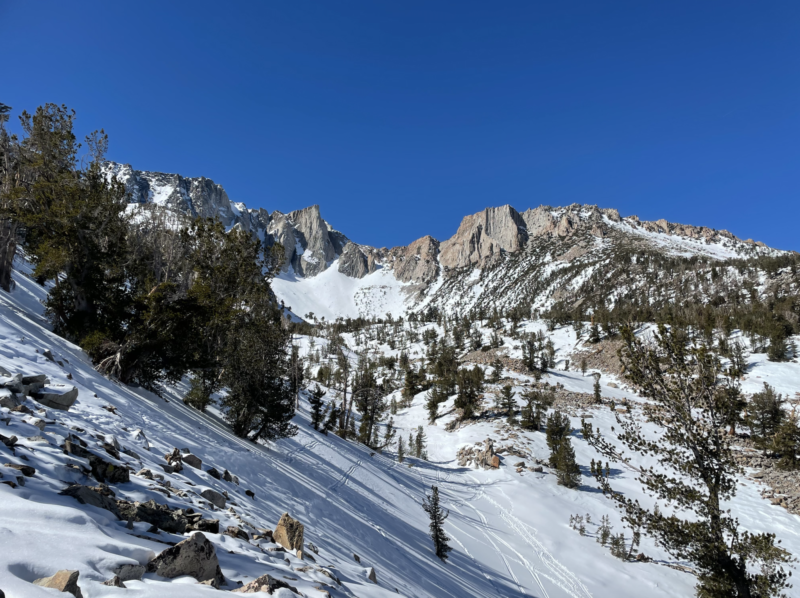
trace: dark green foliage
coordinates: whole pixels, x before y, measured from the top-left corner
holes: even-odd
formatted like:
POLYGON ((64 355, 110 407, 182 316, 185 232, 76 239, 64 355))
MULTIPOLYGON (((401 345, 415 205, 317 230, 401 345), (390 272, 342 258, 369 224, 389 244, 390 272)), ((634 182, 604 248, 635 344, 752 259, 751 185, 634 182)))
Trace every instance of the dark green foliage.
POLYGON ((507 385, 502 388, 500 396, 498 398, 498 405, 501 411, 506 417, 507 423, 513 423, 515 419, 516 401, 512 386, 507 385))
POLYGON ((548 447, 550 451, 549 463, 551 468, 558 468, 558 463, 557 454, 562 441, 570 435, 571 429, 569 417, 559 411, 555 411, 548 419, 546 429, 546 439, 548 447))
POLYGON ((774 388, 765 383, 763 391, 754 394, 747 405, 747 414, 746 423, 750 429, 751 436, 756 446, 766 452, 771 445, 775 434, 784 418, 784 412, 782 408, 783 399, 781 395, 776 393, 774 388))
POLYGON ((323 404, 324 406, 323 398, 326 392, 317 385, 316 385, 314 389, 310 392, 309 401, 311 408, 311 424, 315 430, 319 430, 321 425, 323 424, 323 404))
POLYGON ((800 427, 797 416, 793 411, 789 416, 784 417, 782 422, 777 429, 771 446, 772 450, 780 456, 778 463, 778 467, 784 470, 794 471, 800 469, 800 459, 798 459, 797 454, 800 449, 800 427))
POLYGON ((450 539, 446 535, 443 528, 444 522, 450 513, 440 505, 439 491, 437 486, 431 486, 431 495, 426 495, 423 501, 423 508, 430 518, 430 524, 429 528, 434 545, 434 551, 437 557, 444 561, 448 559, 448 553, 452 550, 448 543, 450 539))
POLYGON ((557 483, 568 488, 577 488, 580 484, 580 469, 576 462, 574 452, 569 437, 565 436, 561 440, 555 453, 555 463, 557 483))
POLYGON ((595 403, 598 404, 602 403, 602 398, 600 382, 600 377, 599 375, 595 377, 595 381, 593 387, 593 398, 595 403))
POLYGON ((322 431, 326 436, 331 431, 335 430, 338 426, 342 410, 342 409, 338 407, 334 401, 331 401, 328 409, 324 427, 322 431))
POLYGON ((427 440, 425 435, 423 426, 418 426, 417 430, 417 434, 415 438, 414 437, 413 453, 416 458, 423 458, 423 456, 426 452, 425 450, 427 446, 427 440))
POLYGON ((457 374, 458 394, 453 406, 462 410, 464 420, 473 417, 477 408, 478 400, 478 396, 482 389, 483 381, 483 370, 477 366, 471 369, 460 369, 457 374))
POLYGON ((402 436, 399 436, 397 443, 397 457, 399 463, 403 463, 406 455, 406 449, 404 441, 402 436))
POLYGON ((358 433, 358 441, 374 449, 378 447, 374 442, 374 432, 378 425, 384 418, 388 409, 388 405, 384 393, 377 383, 373 369, 367 363, 362 361, 354 377, 352 387, 352 401, 361 417, 358 433))
MULTIPOLYGON (((661 326, 653 341, 647 344, 636 338, 628 327, 622 331, 625 348, 622 357, 627 377, 651 402, 641 404, 643 416, 661 430, 657 442, 643 435, 640 423, 630 415, 616 417, 621 429, 615 435, 627 450, 657 458, 657 466, 639 469, 638 479, 646 491, 671 507, 670 516, 642 507, 639 503, 613 491, 607 476, 596 477, 603 490, 623 512, 623 518, 635 531, 641 528, 674 556, 693 563, 698 573, 697 594, 704 598, 740 597, 745 598, 777 596, 787 587, 788 576, 782 566, 792 560, 789 554, 776 544, 774 534, 752 534, 741 529, 735 517, 722 507, 735 493, 741 470, 734 457, 728 427, 740 407, 740 391, 735 380, 727 376, 718 359, 705 345, 688 345, 687 335, 678 329, 661 326)), ((583 436, 602 454, 616 461, 625 461, 627 457, 606 441, 586 423, 583 436)), ((617 538, 617 553, 623 554, 617 538)))
POLYGON ((502 374, 503 367, 501 362, 499 358, 496 358, 492 361, 491 366, 493 371, 490 380, 490 382, 496 383, 500 381, 502 374))

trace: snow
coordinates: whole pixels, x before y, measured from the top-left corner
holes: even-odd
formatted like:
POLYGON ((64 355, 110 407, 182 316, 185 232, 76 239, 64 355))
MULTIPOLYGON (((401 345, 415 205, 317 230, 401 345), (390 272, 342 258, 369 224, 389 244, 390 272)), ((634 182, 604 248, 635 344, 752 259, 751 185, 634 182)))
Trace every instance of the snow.
MULTIPOLYGON (((479 421, 447 433, 444 426, 454 415, 446 415, 428 426, 424 392, 394 417, 403 437, 422 424, 428 437, 429 462, 411 459, 400 465, 391 453, 380 454, 332 435, 324 436, 311 429, 305 398, 295 419, 300 434, 265 447, 235 437, 215 411, 202 415, 181 402, 187 383, 167 388, 163 399, 142 390, 121 386, 97 374, 82 350, 49 332, 41 311, 46 289, 18 270, 13 293, 0 292, 0 365, 12 372, 44 372, 54 384, 77 385, 80 397, 69 412, 49 410, 35 414, 48 422, 43 432, 6 409, 0 410, 4 436, 17 435, 22 446, 14 454, 0 443, 0 462, 27 463, 37 472, 16 490, 0 483, 0 586, 8 598, 53 596, 54 592, 31 585, 31 581, 63 569, 79 569, 81 589, 87 598, 119 597, 124 591, 100 585, 122 563, 144 563, 167 546, 154 540, 181 541, 181 535, 147 533, 147 524, 137 523, 132 531, 111 514, 57 494, 68 482, 95 483, 67 465, 81 461, 64 454, 59 445, 77 426, 90 444, 111 435, 141 458, 122 456, 135 470, 144 467, 161 474, 162 456, 174 447, 187 448, 202 459, 205 468, 227 469, 240 478, 240 486, 215 480, 205 472, 187 467, 181 474, 164 474, 172 488, 169 498, 159 486, 140 476, 112 487, 119 498, 193 507, 207 517, 219 518, 221 527, 243 525, 237 516, 256 527, 272 528, 285 511, 305 524, 305 538, 320 550, 313 564, 224 535, 206 534, 214 545, 230 589, 265 573, 287 580, 305 596, 318 597, 323 583, 333 597, 385 598, 398 595, 411 598, 474 597, 621 598, 693 596, 695 577, 664 565, 675 562, 645 538, 641 549, 655 560, 650 563, 626 563, 612 557, 592 536, 596 526, 590 525, 584 538, 568 526, 570 514, 590 514, 594 522, 609 514, 615 533, 623 530, 619 516, 589 477, 587 464, 596 456, 577 432, 571 437, 583 475, 579 491, 557 486, 551 473, 515 472, 516 457, 506 455, 499 470, 474 470, 456 465, 457 448, 493 437, 499 445, 513 442, 499 420, 479 421), (450 515, 444 526, 454 548, 446 565, 434 558, 421 500, 435 484, 450 515), (193 494, 207 487, 228 491, 235 512, 209 508, 193 494), (316 568, 326 567, 343 581, 340 587, 316 568), (367 580, 368 566, 376 569, 378 585, 367 580), (63 367, 42 356, 48 348, 63 367), (254 501, 244 495, 244 489, 255 491, 254 501)), ((293 279, 291 272, 275 281, 276 292, 297 314, 356 315, 366 306, 400 312, 403 287, 384 269, 357 281, 339 274, 335 266, 307 280, 293 279)), ((762 499, 757 482, 744 480, 730 507, 748 530, 776 532, 785 548, 800 555, 800 518, 762 499)), ((216 590, 198 585, 191 577, 169 580, 148 573, 141 582, 127 582, 129 595, 145 598, 213 596, 216 590)), ((785 394, 796 392, 799 368, 795 363, 769 363, 752 354, 745 388, 752 392, 767 380, 785 394)), ((594 379, 576 372, 552 371, 545 379, 576 391, 591 392, 594 379)), ((637 485, 633 471, 615 465, 611 473, 615 488, 652 505, 637 485)), ((560 360, 569 356, 578 342, 572 329, 563 327, 550 332, 560 360)), ((544 435, 516 430, 515 445, 527 447, 540 459, 548 456, 544 435)), ((591 410, 594 427, 607 431, 615 420, 608 408, 591 410)), ((302 337, 297 341, 303 355, 325 345, 326 339, 302 337)), ((604 386, 611 377, 602 376, 604 396, 640 400, 628 391, 604 386)), ((412 355, 425 351, 421 342, 404 347, 412 355)), ((525 330, 543 330, 544 322, 524 322, 525 330)), ((529 378, 513 374, 517 393, 529 378)), ((388 354, 386 346, 370 340, 369 347, 388 354)), ((9 469, 2 467, 3 480, 13 479, 9 469)), ((452 399, 439 409, 444 414, 452 405, 452 399)), ((798 587, 788 595, 800 596, 798 587)))
POLYGON ((325 270, 314 277, 304 278, 297 276, 292 269, 282 273, 274 280, 272 285, 277 297, 297 315, 303 317, 310 313, 330 321, 340 317, 377 316, 382 317, 389 313, 400 315, 405 311, 404 294, 403 289, 410 286, 397 280, 389 270, 380 269, 360 279, 352 278, 338 272, 338 258, 325 270))

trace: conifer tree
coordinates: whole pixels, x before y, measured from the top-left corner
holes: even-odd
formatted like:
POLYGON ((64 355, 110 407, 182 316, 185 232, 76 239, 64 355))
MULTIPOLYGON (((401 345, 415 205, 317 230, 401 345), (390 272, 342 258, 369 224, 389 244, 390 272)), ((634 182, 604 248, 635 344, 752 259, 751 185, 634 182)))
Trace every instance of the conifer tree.
POLYGON ((583 376, 585 377, 587 370, 588 367, 587 362, 585 357, 582 357, 580 363, 580 370, 583 376))
POLYGON ((503 368, 502 363, 499 357, 495 357, 491 364, 492 368, 492 375, 490 381, 494 383, 499 382, 502 376, 502 372, 503 368))
POLYGON ((755 445, 766 453, 767 449, 771 446, 773 438, 784 418, 784 412, 782 408, 783 399, 781 395, 776 393, 773 387, 765 383, 762 391, 753 395, 747 406, 747 416, 745 422, 748 426, 755 445))
POLYGON ((798 459, 797 454, 800 449, 800 425, 796 414, 793 410, 789 415, 783 418, 783 421, 777 429, 771 447, 774 452, 780 455, 778 463, 779 468, 785 470, 794 471, 800 469, 800 459, 798 459))
POLYGON ((450 539, 445 533, 443 526, 445 521, 449 515, 449 511, 443 508, 440 503, 438 486, 431 486, 431 495, 426 495, 423 501, 423 508, 430 518, 430 532, 434 545, 434 551, 437 557, 444 561, 448 558, 448 553, 452 550, 448 543, 450 539))
POLYGON ((315 430, 319 430, 321 425, 323 424, 322 417, 323 419, 323 404, 324 406, 323 398, 326 392, 317 384, 314 389, 310 392, 309 403, 311 407, 311 424, 315 430))
MULTIPOLYGON (((625 347, 621 355, 627 378, 651 400, 640 407, 645 419, 660 428, 657 442, 644 435, 640 422, 631 415, 616 417, 621 430, 615 433, 624 450, 657 458, 657 466, 639 469, 638 479, 645 491, 672 508, 669 515, 643 507, 635 500, 613 490, 607 477, 596 477, 604 492, 623 511, 623 519, 634 529, 641 527, 672 555, 694 563, 698 576, 697 594, 705 598, 764 598, 779 595, 788 585, 788 575, 782 566, 794 559, 775 543, 775 534, 753 533, 740 529, 738 521, 725 506, 735 493, 741 469, 735 458, 727 428, 734 412, 740 408, 738 383, 723 368, 718 358, 704 345, 690 345, 684 332, 678 327, 661 325, 651 341, 638 340, 628 326, 621 329, 625 347)), ((586 422, 583 435, 600 454, 617 461, 626 461, 630 458, 615 445, 605 440, 586 422)), ((624 550, 616 539, 616 551, 621 555, 624 550)))
POLYGON ((516 405, 515 396, 511 385, 507 385, 502 388, 499 400, 501 411, 505 414, 507 422, 510 424, 515 421, 515 413, 516 405))
POLYGON ((403 463, 405 458, 406 452, 405 444, 402 436, 399 436, 397 443, 397 457, 399 463, 403 463))
POLYGON ((568 488, 577 488, 580 483, 580 469, 576 462, 574 452, 569 437, 567 436, 562 438, 558 445, 555 455, 557 483, 568 488))
POLYGON ((328 409, 326 421, 322 431, 325 435, 337 428, 340 420, 341 413, 341 409, 336 405, 335 401, 331 401, 328 409))
POLYGON ((563 440, 567 438, 571 432, 569 417, 559 411, 555 411, 548 419, 546 430, 546 439, 548 447, 550 451, 549 463, 552 468, 558 468, 558 451, 563 440))
POLYGON ((417 429, 417 433, 416 437, 414 441, 414 456, 417 458, 422 458, 423 454, 425 451, 427 444, 427 442, 423 426, 419 425, 417 429))
POLYGON ((600 381, 600 375, 595 376, 595 381, 593 387, 593 398, 595 403, 598 404, 602 403, 602 399, 600 381))

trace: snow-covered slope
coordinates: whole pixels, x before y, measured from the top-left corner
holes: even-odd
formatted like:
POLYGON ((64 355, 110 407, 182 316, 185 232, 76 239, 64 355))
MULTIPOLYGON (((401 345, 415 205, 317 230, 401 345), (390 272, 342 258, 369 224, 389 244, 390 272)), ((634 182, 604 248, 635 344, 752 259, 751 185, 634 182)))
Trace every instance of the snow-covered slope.
MULTIPOLYGON (((271 528, 286 511, 305 524, 305 541, 316 546, 315 562, 271 550, 274 544, 209 533, 229 589, 266 573, 288 582, 304 596, 357 596, 362 598, 411 597, 668 597, 693 595, 694 576, 670 567, 677 564, 645 538, 641 550, 655 560, 648 563, 622 563, 592 538, 597 525, 588 525, 585 537, 568 527, 571 514, 590 515, 594 523, 609 514, 615 532, 624 530, 609 501, 595 489, 586 465, 596 456, 576 432, 572 438, 583 475, 580 490, 558 487, 551 472, 517 471, 516 461, 547 458, 543 434, 507 428, 500 419, 484 419, 449 432, 444 429, 454 415, 444 415, 435 426, 427 426, 423 392, 394 417, 402 436, 422 425, 428 437, 429 462, 411 459, 400 465, 392 453, 377 454, 360 445, 316 432, 308 425, 308 406, 304 399, 296 419, 300 434, 269 446, 253 445, 234 436, 216 413, 204 415, 182 404, 185 385, 169 389, 163 398, 116 384, 98 375, 80 349, 48 332, 40 304, 46 290, 19 272, 15 291, 0 294, 0 366, 14 373, 44 373, 55 383, 74 384, 81 394, 69 412, 45 410, 29 399, 26 404, 45 422, 41 431, 27 415, 0 408, 1 434, 21 439, 15 453, 0 443, 0 463, 26 464, 37 470, 21 487, 0 486, 0 587, 8 598, 54 596, 53 592, 31 585, 31 581, 63 569, 79 570, 84 597, 129 596, 213 596, 217 591, 186 577, 169 580, 149 573, 123 590, 101 585, 120 564, 144 563, 182 536, 148 532, 148 524, 136 523, 132 530, 108 512, 58 494, 70 482, 96 484, 79 469, 84 460, 64 454, 60 446, 71 433, 84 439, 94 451, 115 438, 125 451, 120 458, 136 472, 144 467, 165 477, 162 482, 131 474, 130 482, 110 485, 117 497, 194 509, 206 518, 219 519, 221 529, 234 524, 252 535, 259 528, 271 528), (437 485, 450 515, 444 526, 454 549, 446 565, 434 557, 421 501, 431 485, 437 485), (456 454, 461 447, 483 442, 488 437, 531 456, 522 458, 504 454, 499 470, 478 470, 457 465, 456 454), (163 455, 176 447, 188 449, 203 460, 203 471, 187 467, 179 475, 163 472, 163 455), (217 509, 197 496, 205 488, 228 492, 230 509, 217 509), (239 484, 213 478, 205 470, 211 467, 238 475, 239 484), (367 578, 369 566, 376 571, 377 585, 367 578), (43 356, 50 349, 56 362, 43 356)), ((786 548, 800 555, 800 518, 762 499, 756 481, 745 480, 731 506, 746 529, 776 532, 786 548)), ((798 364, 764 364, 759 356, 752 356, 746 388, 767 380, 784 393, 795 393, 798 364)), ((593 378, 575 372, 553 371, 544 379, 572 391, 591 392, 593 378)), ((571 328, 552 332, 559 362, 570 356, 578 340, 571 328)), ((614 486, 646 502, 629 469, 613 469, 614 486)), ((603 375, 604 397, 638 399, 616 379, 603 375), (606 387, 613 380, 622 388, 606 387)), ((589 410, 596 428, 609 429, 614 414, 605 407, 589 410)), ((326 339, 304 337, 299 341, 305 354, 317 352, 326 339)), ((398 350, 372 340, 366 344, 378 353, 397 355, 398 350)), ((508 374, 519 391, 532 382, 527 376, 508 374)), ((424 352, 422 343, 411 343, 403 347, 414 359, 424 352)), ((13 480, 18 472, 2 467, 3 481, 13 480)), ((363 351, 352 335, 345 335, 352 348, 363 351)), ((540 322, 528 322, 527 330, 543 328, 540 322)), ((514 357, 513 339, 505 341, 514 357)), ((295 596, 286 589, 275 595, 295 596)), ((324 286, 307 292, 326 292, 324 286)))

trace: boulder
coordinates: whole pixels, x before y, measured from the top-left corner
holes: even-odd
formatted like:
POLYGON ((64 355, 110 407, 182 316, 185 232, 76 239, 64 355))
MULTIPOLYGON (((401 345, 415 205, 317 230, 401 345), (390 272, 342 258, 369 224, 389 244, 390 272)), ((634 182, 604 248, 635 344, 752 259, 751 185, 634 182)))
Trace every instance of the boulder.
POLYGON ((227 482, 233 483, 234 482, 234 478, 233 477, 227 469, 225 469, 223 473, 223 480, 227 482))
POLYGON ((41 431, 43 431, 46 425, 46 423, 43 419, 36 417, 31 416, 24 419, 24 422, 37 428, 41 431))
POLYGON ((74 403, 78 396, 78 390, 76 387, 59 384, 45 384, 42 388, 31 395, 34 400, 50 408, 67 411, 74 403))
POLYGON ((106 488, 95 488, 78 484, 74 484, 59 493, 61 495, 74 497, 80 504, 85 504, 107 510, 111 512, 120 519, 121 517, 120 512, 117 505, 117 501, 113 499, 113 494, 106 488))
POLYGON ((261 576, 249 583, 239 588, 232 590, 232 593, 256 593, 263 592, 271 595, 276 589, 285 588, 297 594, 298 590, 294 587, 283 581, 275 578, 267 574, 261 576))
POLYGON ((140 522, 146 522, 166 532, 182 534, 186 532, 189 524, 186 514, 182 509, 172 509, 167 505, 159 504, 152 500, 143 503, 118 500, 117 505, 122 520, 140 522))
POLYGON ((288 513, 284 513, 281 517, 275 529, 273 534, 275 542, 279 544, 289 551, 294 552, 303 548, 304 540, 304 525, 291 517, 288 513))
POLYGON ((374 583, 377 584, 376 574, 374 568, 370 567, 367 571, 367 578, 374 583))
POLYGON ((243 539, 241 540, 249 541, 249 535, 243 530, 237 526, 228 526, 224 533, 224 534, 234 538, 243 539))
POLYGON ((201 533, 197 532, 189 538, 162 552, 147 565, 147 571, 168 578, 174 578, 182 576, 190 576, 201 582, 210 580, 217 589, 224 581, 215 550, 211 542, 201 533))
POLYGON ((189 453, 184 455, 183 456, 183 462, 188 465, 196 469, 202 469, 202 460, 198 457, 193 454, 189 453))
POLYGON ((4 407, 10 409, 17 407, 20 403, 19 399, 18 399, 16 394, 11 390, 7 388, 0 388, 0 407, 4 407))
POLYGON ((89 454, 88 458, 91 467, 92 473, 99 482, 114 483, 126 483, 130 481, 130 472, 127 467, 116 465, 94 454, 89 454))
POLYGON ((0 387, 6 388, 12 392, 17 393, 22 393, 24 389, 23 390, 22 374, 9 375, 7 376, 4 375, 0 376, 0 387))
POLYGON ((214 468, 207 469, 207 473, 212 477, 218 480, 221 480, 221 476, 218 471, 214 468))
POLYGON ((69 593, 78 598, 82 598, 82 593, 78 585, 79 571, 61 570, 52 576, 35 580, 32 584, 42 587, 55 589, 61 592, 69 593))
POLYGON ((216 491, 212 489, 206 489, 200 493, 200 496, 204 498, 219 508, 225 508, 226 504, 226 499, 223 495, 216 491))
POLYGON ((27 477, 32 477, 36 472, 35 468, 31 466, 19 464, 11 463, 4 463, 4 466, 18 471, 27 477))
POLYGON ((172 452, 165 455, 165 459, 169 464, 174 471, 166 473, 181 472, 183 468, 182 461, 182 456, 178 448, 174 448, 172 452))
POLYGON ((134 580, 137 581, 141 580, 146 570, 145 566, 138 564, 123 564, 114 570, 115 577, 119 578, 122 582, 134 580))

